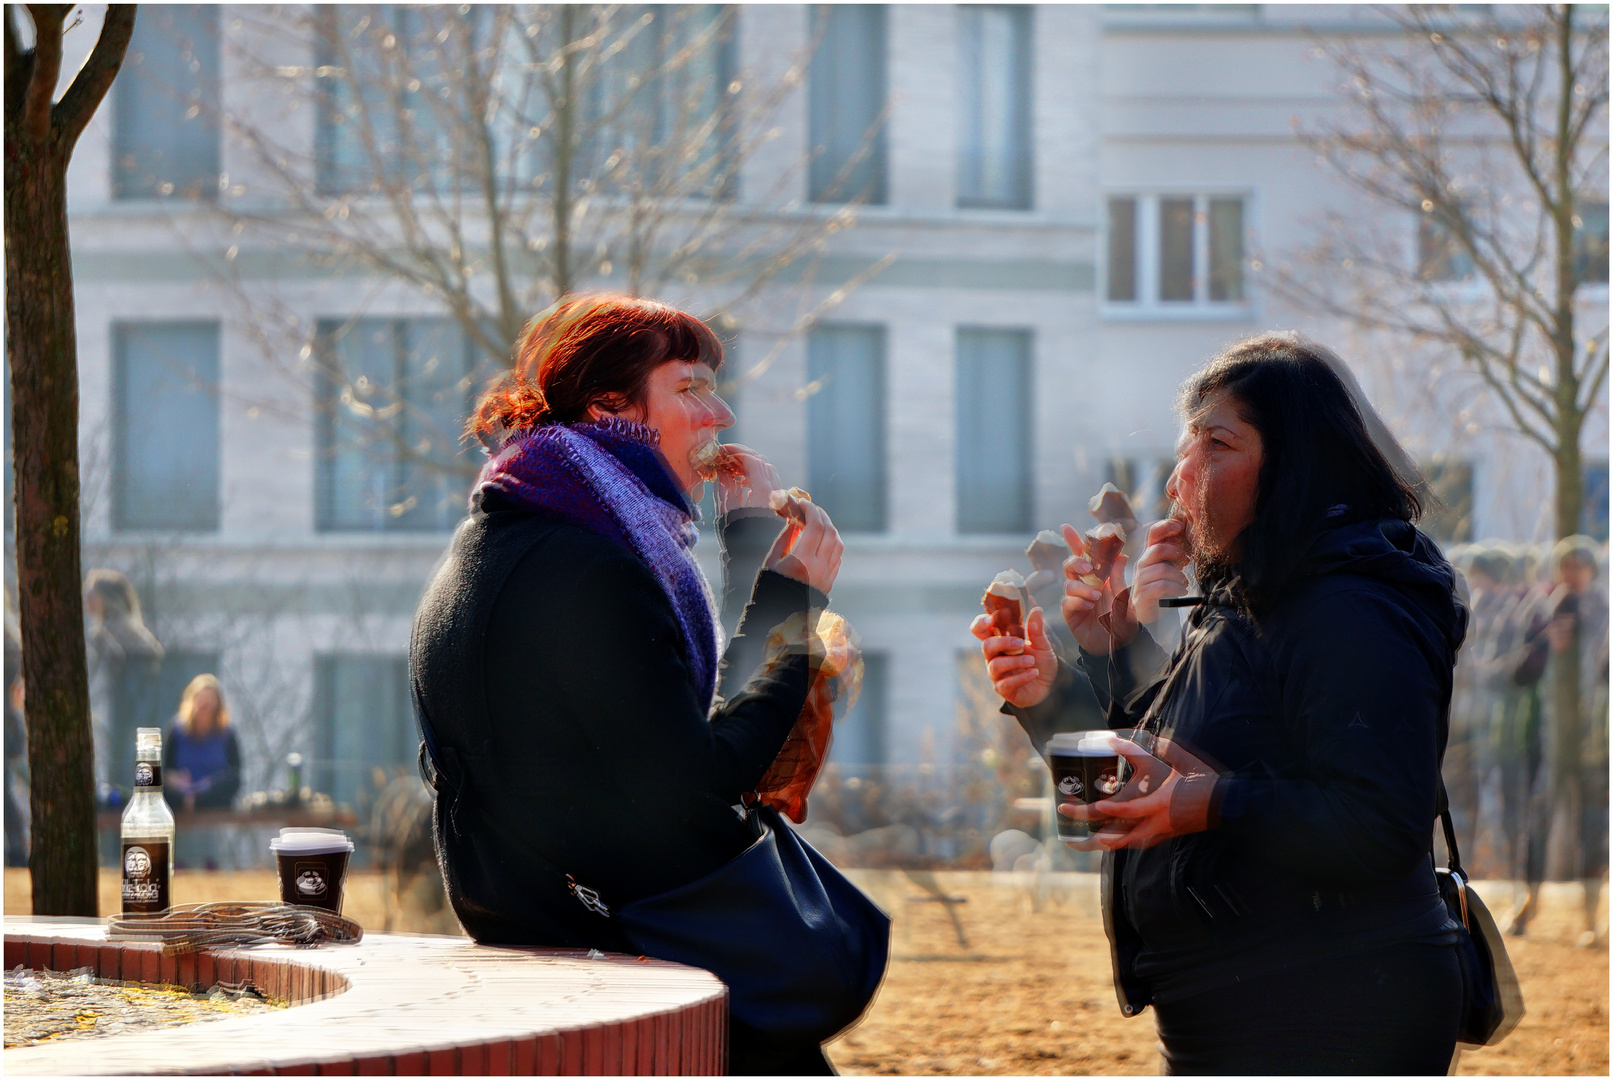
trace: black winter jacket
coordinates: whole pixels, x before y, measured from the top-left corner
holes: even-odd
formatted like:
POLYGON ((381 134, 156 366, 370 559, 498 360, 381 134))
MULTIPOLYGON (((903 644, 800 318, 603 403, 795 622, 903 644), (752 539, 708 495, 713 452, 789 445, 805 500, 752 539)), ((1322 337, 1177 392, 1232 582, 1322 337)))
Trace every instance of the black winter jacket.
MULTIPOLYGON (((1398 942, 1455 940, 1433 876, 1430 849, 1456 653, 1465 633, 1466 611, 1454 592, 1454 572, 1432 542, 1402 521, 1342 525, 1318 537, 1290 593, 1255 623, 1215 597, 1192 613, 1180 647, 1168 659, 1146 633, 1110 658, 1083 655, 1081 664, 1118 727, 1142 725, 1177 742, 1223 772, 1213 794, 1210 830, 1104 856, 1103 895, 1118 997, 1127 1016, 1155 1000, 1176 1000, 1283 968, 1398 942)), ((1062 699, 1078 675, 1065 669, 1049 699, 1031 710, 1014 710, 1039 750, 1062 723, 1062 699)))
MULTIPOLYGON (((411 643, 410 672, 416 715, 434 742, 436 801, 435 840, 449 899, 468 934, 484 943, 622 949, 609 921, 592 916, 567 890, 561 874, 569 874, 613 907, 695 881, 741 853, 755 836, 733 807, 771 765, 805 701, 810 673, 805 657, 780 662, 746 681, 725 673, 725 686, 741 686, 709 716, 696 688, 671 605, 651 572, 631 551, 591 531, 518 509, 490 491, 459 529, 418 610, 411 643)), ((827 602, 816 590, 770 571, 761 571, 727 658, 758 658, 757 640, 790 615, 827 602)), ((735 521, 729 532, 778 531, 776 516, 735 521)), ((765 542, 740 545, 765 551, 765 542)))

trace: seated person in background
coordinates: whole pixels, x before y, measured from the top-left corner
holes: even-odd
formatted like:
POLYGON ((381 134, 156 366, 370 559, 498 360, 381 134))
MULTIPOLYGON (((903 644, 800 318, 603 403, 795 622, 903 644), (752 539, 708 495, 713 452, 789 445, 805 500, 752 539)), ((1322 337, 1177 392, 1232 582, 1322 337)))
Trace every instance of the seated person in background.
POLYGON ((164 794, 171 805, 188 810, 203 808, 228 808, 240 788, 240 751, 219 680, 212 673, 195 676, 183 692, 176 717, 164 741, 164 794))

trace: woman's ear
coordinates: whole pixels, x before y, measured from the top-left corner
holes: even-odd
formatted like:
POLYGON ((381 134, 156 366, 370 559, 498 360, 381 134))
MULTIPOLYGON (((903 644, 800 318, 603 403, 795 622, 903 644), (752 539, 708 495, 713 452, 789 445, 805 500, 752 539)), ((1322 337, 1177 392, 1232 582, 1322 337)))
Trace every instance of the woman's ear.
POLYGON ((609 410, 601 404, 596 402, 589 405, 587 410, 587 414, 590 421, 597 423, 616 416, 617 414, 609 410))

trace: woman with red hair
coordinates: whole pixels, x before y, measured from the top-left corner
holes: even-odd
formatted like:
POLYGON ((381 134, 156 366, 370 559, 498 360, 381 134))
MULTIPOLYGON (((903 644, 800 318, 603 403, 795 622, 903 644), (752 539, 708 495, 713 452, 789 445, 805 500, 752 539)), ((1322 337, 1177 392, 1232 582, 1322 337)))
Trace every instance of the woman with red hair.
MULTIPOLYGON (((436 788, 436 842, 450 900, 461 923, 478 942, 638 951, 601 912, 677 889, 717 871, 756 842, 753 827, 736 808, 772 765, 805 703, 814 673, 807 654, 774 656, 718 699, 719 669, 788 618, 823 608, 839 568, 842 543, 826 512, 807 501, 796 502, 765 557, 726 658, 710 591, 693 554, 695 505, 717 435, 734 417, 713 389, 724 359, 720 343, 701 321, 663 304, 617 296, 568 298, 531 322, 518 343, 515 370, 482 397, 467 427, 490 453, 471 495, 471 507, 418 610, 410 653, 413 696, 426 740, 423 756, 436 788)), ((717 481, 729 545, 735 532, 780 526, 765 505, 778 477, 759 454, 731 445, 717 481)), ((734 1072, 803 1073, 830 1071, 817 1042, 783 1046, 734 1020, 730 1031, 734 1072)))

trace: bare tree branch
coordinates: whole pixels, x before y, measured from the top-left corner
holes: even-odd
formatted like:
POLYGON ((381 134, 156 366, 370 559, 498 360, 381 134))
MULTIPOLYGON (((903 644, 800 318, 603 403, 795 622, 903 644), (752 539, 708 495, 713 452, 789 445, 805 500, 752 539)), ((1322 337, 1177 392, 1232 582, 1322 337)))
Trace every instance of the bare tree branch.
POLYGON ((134 28, 136 4, 113 4, 108 6, 100 35, 89 57, 54 110, 54 122, 63 140, 69 145, 74 144, 107 93, 122 64, 134 28))
POLYGON ((44 143, 50 135, 52 103, 62 64, 62 26, 72 5, 29 4, 27 8, 35 26, 32 70, 22 100, 20 130, 25 137, 35 143, 44 143))

